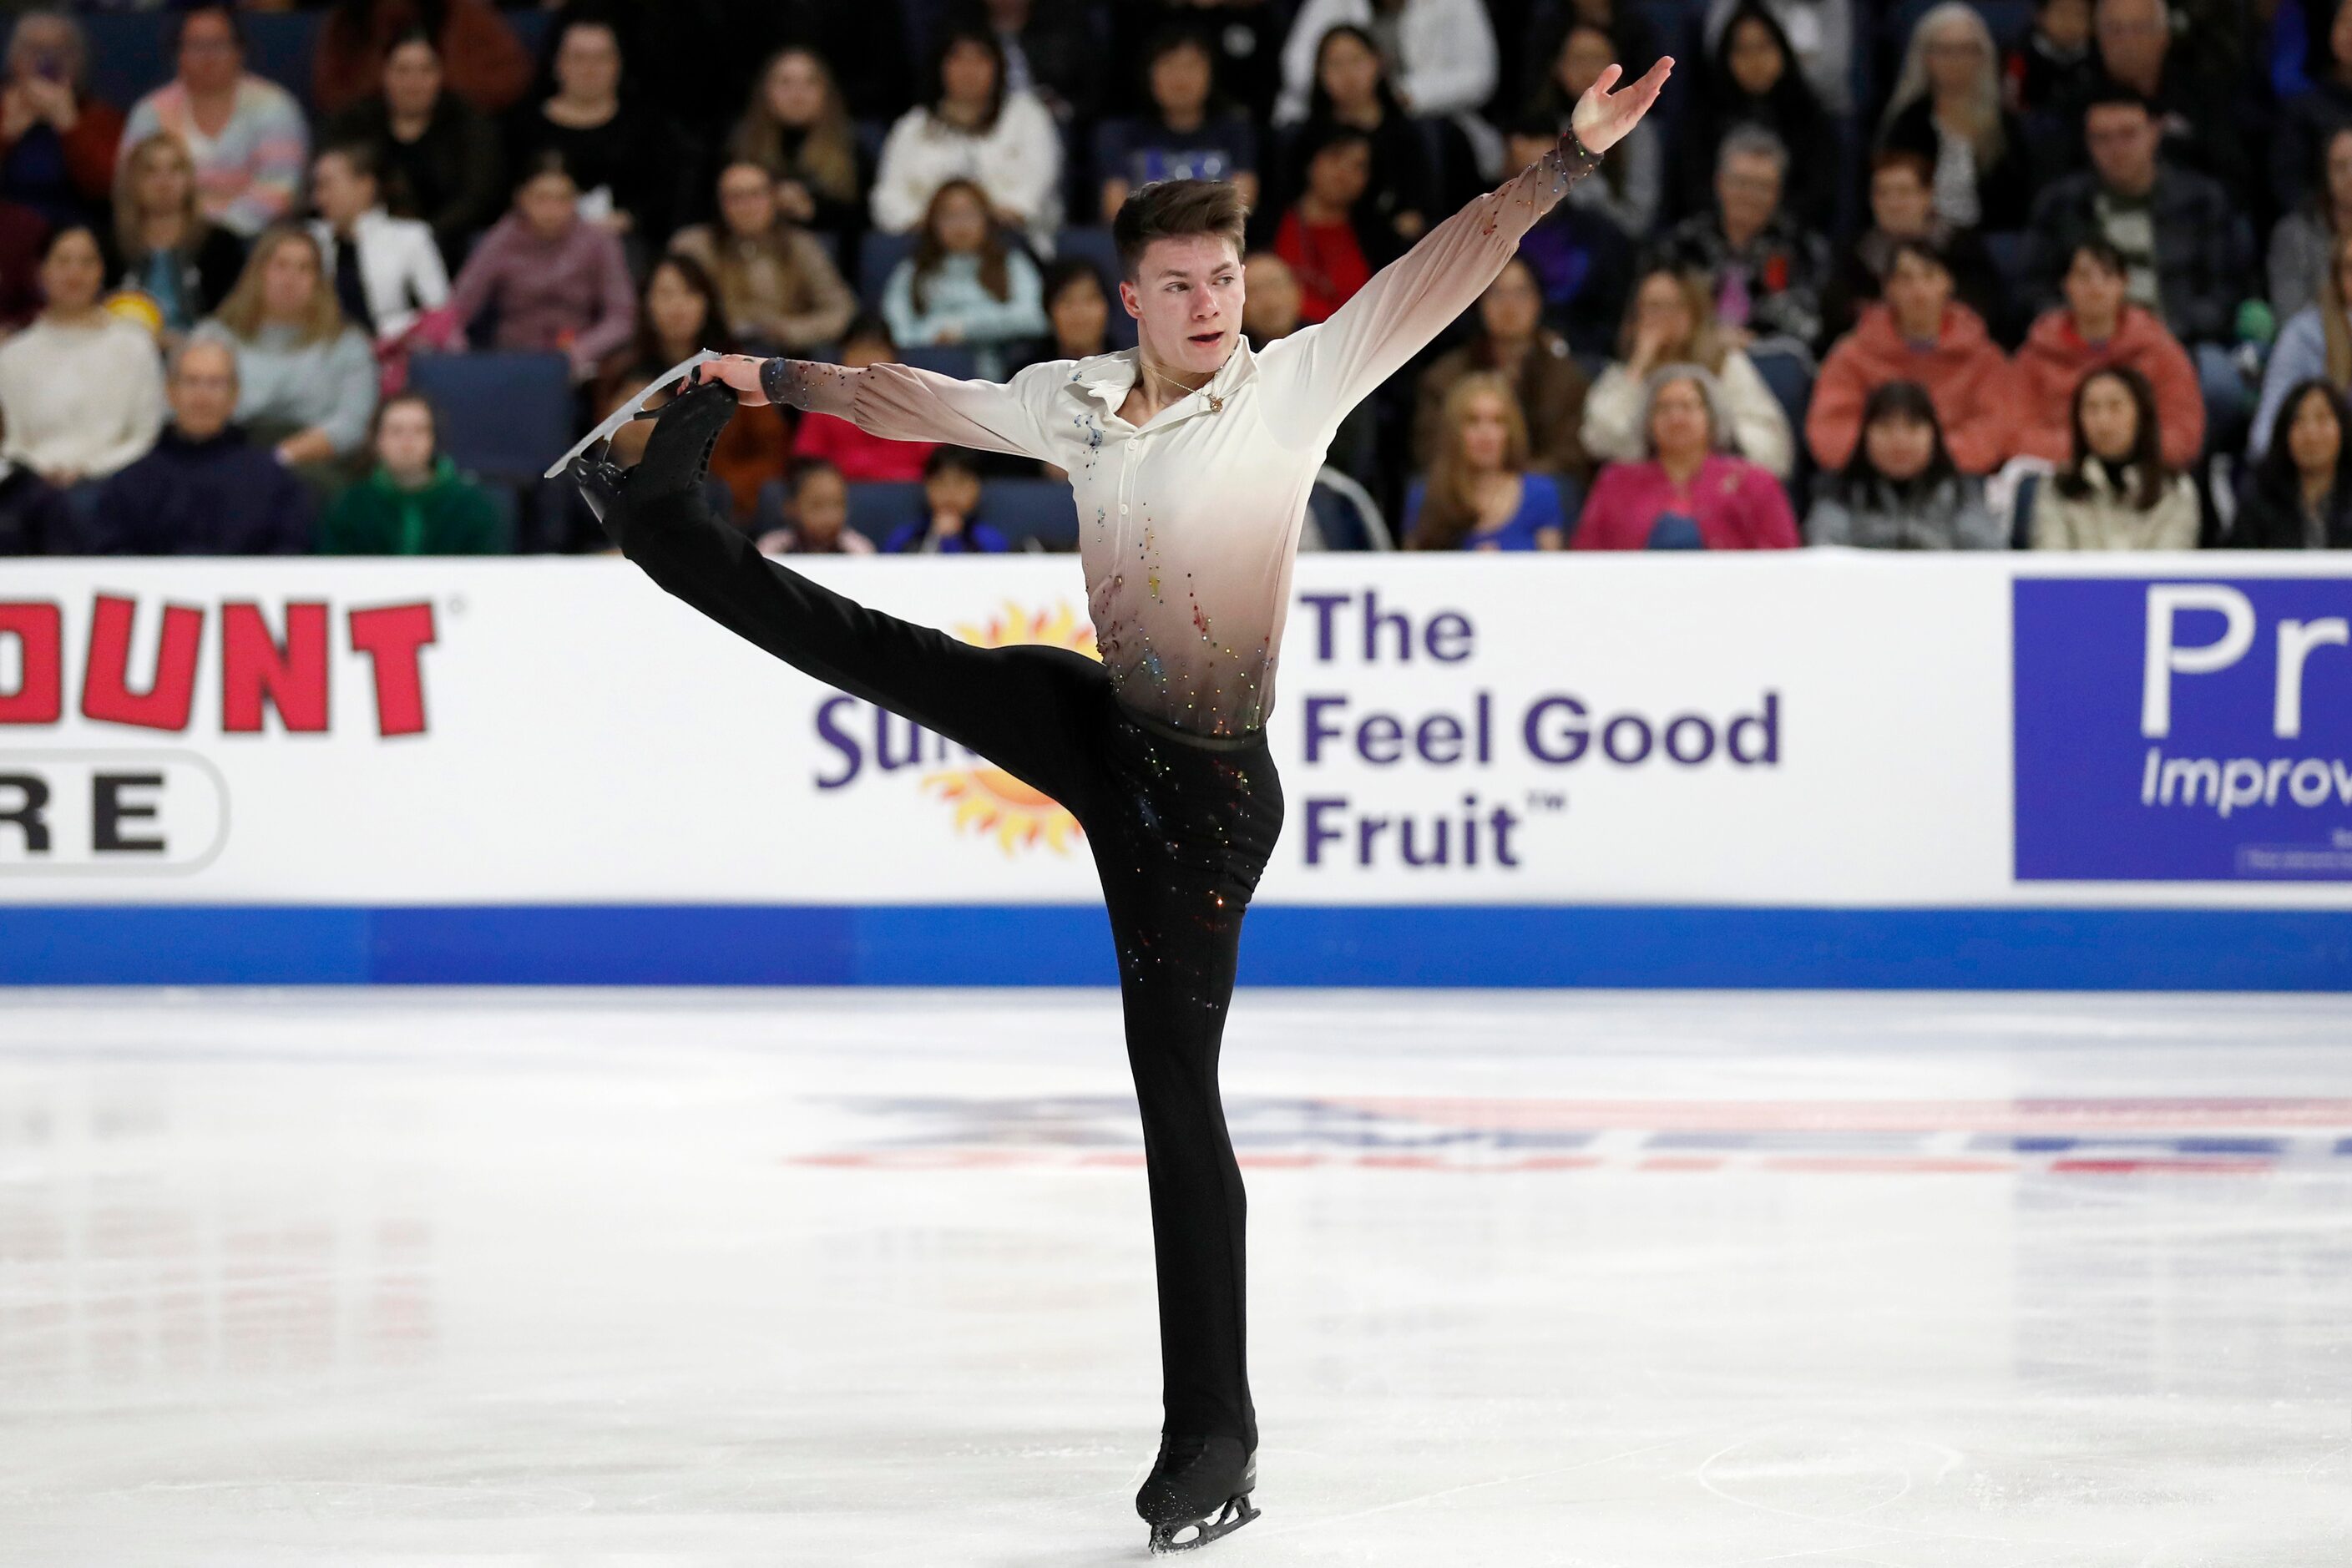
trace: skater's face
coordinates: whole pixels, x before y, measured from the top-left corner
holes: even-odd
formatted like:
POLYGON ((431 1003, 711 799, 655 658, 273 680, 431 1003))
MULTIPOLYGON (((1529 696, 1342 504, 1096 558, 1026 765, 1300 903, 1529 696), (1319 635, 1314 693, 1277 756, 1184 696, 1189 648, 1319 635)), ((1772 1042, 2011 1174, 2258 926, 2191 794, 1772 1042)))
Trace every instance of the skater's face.
POLYGON ((1472 396, 1463 408, 1459 434, 1462 454, 1467 467, 1475 472, 1490 473, 1503 468, 1509 443, 1509 414, 1502 397, 1491 394, 1481 394, 1472 396))
POLYGON ((2337 466, 2343 440, 2342 426, 2333 399, 2315 386, 2306 392, 2295 408, 2287 430, 2290 452, 2299 473, 2307 479, 2332 476, 2337 466))
POLYGON ((1729 73, 1741 90, 1753 97, 1761 97, 1772 91, 1787 70, 1787 60, 1769 27, 1754 16, 1743 17, 1732 30, 1726 58, 1729 73))
POLYGON ((719 209, 730 232, 740 236, 761 236, 773 228, 778 214, 774 178, 757 163, 740 163, 730 165, 720 175, 718 190, 719 209))
POLYGON ((1379 57, 1356 37, 1343 34, 1328 37, 1322 47, 1318 74, 1325 90, 1338 108, 1352 111, 1369 104, 1376 98, 1380 71, 1379 57))
POLYGON ((70 313, 86 310, 96 304, 103 284, 103 261, 96 239, 87 228, 70 228, 53 242, 38 271, 44 297, 52 308, 70 313))
POLYGON ((824 544, 837 537, 845 526, 848 514, 848 496, 845 482, 837 472, 821 468, 803 476, 793 497, 793 511, 799 532, 809 541, 824 544))
POLYGON ((429 116, 438 99, 444 79, 441 63, 436 51, 422 39, 412 39, 396 46, 387 57, 383 76, 383 90, 387 104, 394 114, 406 119, 429 116))
POLYGON ((262 266, 262 300, 264 316, 272 320, 293 321, 307 317, 320 282, 320 265, 315 249, 302 239, 288 238, 275 247, 262 266))
POLYGON ((1900 238, 1925 233, 1932 210, 1932 192, 1915 166, 1906 162, 1879 170, 1872 178, 1871 197, 1874 220, 1882 232, 1900 238))
POLYGON ((2138 434, 2137 406, 2128 389, 2119 378, 2112 375, 2096 375, 2082 393, 2081 416, 2084 437, 2092 453, 2109 461, 2123 461, 2132 458, 2138 434))
POLYGON ((1868 463, 1883 478, 1904 483, 1924 473, 1932 458, 1934 447, 1934 426, 1905 411, 1886 414, 1865 427, 1864 437, 1868 463))
POLYGON ((1150 93, 1164 115, 1170 118, 1188 120, 1201 112, 1207 100, 1212 83, 1212 70, 1208 54, 1196 44, 1189 42, 1166 50, 1151 65, 1150 76, 1150 93))
POLYGON ((428 475, 433 466, 435 439, 433 418, 427 407, 416 401, 404 399, 386 408, 380 421, 377 438, 377 457, 383 467, 398 479, 414 480, 428 475))
POLYGON ((1521 342, 1531 337, 1539 322, 1542 297, 1535 277, 1526 262, 1515 257, 1480 299, 1481 321, 1489 337, 1510 342, 1521 342))
POLYGON ((1212 373, 1223 365, 1238 338, 1245 292, 1240 258, 1231 240, 1221 235, 1193 235, 1152 240, 1139 259, 1137 280, 1120 283, 1121 302, 1138 323, 1140 344, 1157 360, 1180 372, 1212 373))
POLYGON ((577 217, 577 189, 567 174, 551 171, 533 177, 517 194, 517 204, 530 229, 546 239, 559 238, 577 217))
POLYGON ((798 128, 813 125, 824 110, 825 93, 824 79, 814 58, 804 52, 794 51, 780 56, 769 71, 764 82, 764 98, 769 112, 780 124, 798 128))
POLYGON ((554 60, 554 75, 560 90, 568 97, 591 102, 609 99, 616 93, 622 68, 622 58, 616 36, 607 26, 585 22, 573 24, 565 32, 554 60))
POLYGON ((233 352, 225 344, 210 340, 194 340, 183 349, 172 371, 166 392, 177 429, 191 441, 208 440, 226 427, 233 415, 238 391, 236 361, 233 352))
POLYGON ((1554 77, 1564 96, 1571 102, 1580 100, 1583 94, 1593 86, 1602 69, 1614 61, 1615 48, 1607 33, 1597 27, 1580 25, 1570 29, 1555 60, 1554 77))
POLYGON ((2064 293, 2078 327, 2094 327, 2093 336, 2103 337, 2111 332, 2126 297, 2126 279, 2121 271, 2111 268, 2095 252, 2077 251, 2063 279, 2064 293))
POLYGON ((1057 343, 1070 358, 1101 353, 1108 319, 1108 302, 1096 276, 1091 271, 1074 273, 1051 300, 1049 313, 1057 343))

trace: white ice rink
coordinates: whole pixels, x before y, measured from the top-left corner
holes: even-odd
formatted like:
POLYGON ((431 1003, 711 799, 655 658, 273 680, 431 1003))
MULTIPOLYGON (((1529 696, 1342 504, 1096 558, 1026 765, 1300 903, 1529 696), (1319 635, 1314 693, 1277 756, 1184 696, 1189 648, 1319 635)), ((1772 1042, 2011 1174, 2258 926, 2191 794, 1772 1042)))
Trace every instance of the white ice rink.
MULTIPOLYGON (((1144 1175, 1111 993, 1009 991, 0 993, 0 1564, 885 1564, 1051 1568, 1148 1560, 1130 1500, 1157 1442, 1158 1373, 1144 1175)), ((2321 1568, 2352 1564, 2352 1003, 2315 999, 1250 992, 1234 1005, 1223 1081, 1250 1184, 1251 1359, 1261 1427, 1259 1521, 1187 1562, 1212 1564, 2321 1568)))

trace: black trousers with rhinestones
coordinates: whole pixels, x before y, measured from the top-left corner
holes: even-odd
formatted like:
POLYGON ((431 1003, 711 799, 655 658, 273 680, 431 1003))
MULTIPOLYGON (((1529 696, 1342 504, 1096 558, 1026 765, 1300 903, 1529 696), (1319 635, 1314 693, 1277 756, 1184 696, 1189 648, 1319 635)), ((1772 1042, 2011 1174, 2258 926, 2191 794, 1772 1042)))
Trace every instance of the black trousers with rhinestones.
POLYGON ((1083 828, 1098 869, 1117 952, 1127 1044, 1145 1140, 1158 1279, 1165 1434, 1234 1436, 1254 1450, 1258 1434, 1244 1371, 1244 1191, 1223 1114, 1217 1072, 1244 914, 1279 833, 1284 813, 1280 783, 1264 733, 1209 746, 1179 737, 1116 700, 1103 665, 1071 649, 1037 646, 981 647, 861 605, 758 552, 738 530, 715 519, 695 494, 617 508, 606 522, 631 558, 667 590, 809 676, 885 708, 973 751, 1068 808, 1083 828))

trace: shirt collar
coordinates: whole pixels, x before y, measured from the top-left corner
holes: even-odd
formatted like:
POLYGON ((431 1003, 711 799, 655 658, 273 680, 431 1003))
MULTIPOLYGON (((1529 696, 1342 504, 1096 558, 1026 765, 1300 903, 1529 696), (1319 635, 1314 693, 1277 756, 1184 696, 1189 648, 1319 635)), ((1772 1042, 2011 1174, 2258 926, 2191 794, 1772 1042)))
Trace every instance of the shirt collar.
MULTIPOLYGON (((1082 395, 1097 400, 1106 412, 1116 413, 1140 376, 1139 348, 1132 348, 1078 361, 1070 380, 1082 395)), ((1206 408, 1202 392, 1220 400, 1229 396, 1241 381, 1254 373, 1254 355, 1245 335, 1237 337, 1234 348, 1226 361, 1198 393, 1171 407, 1194 402, 1197 408, 1206 408)))

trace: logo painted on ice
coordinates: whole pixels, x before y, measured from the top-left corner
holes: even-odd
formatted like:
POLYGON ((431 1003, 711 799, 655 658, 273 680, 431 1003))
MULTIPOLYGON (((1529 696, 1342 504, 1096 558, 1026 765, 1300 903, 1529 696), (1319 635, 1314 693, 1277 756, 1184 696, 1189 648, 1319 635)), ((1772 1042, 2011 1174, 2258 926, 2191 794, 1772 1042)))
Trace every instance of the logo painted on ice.
POLYGON ((2013 592, 2015 876, 2020 879, 2352 879, 2352 577, 2205 581, 2018 578, 2013 592))

